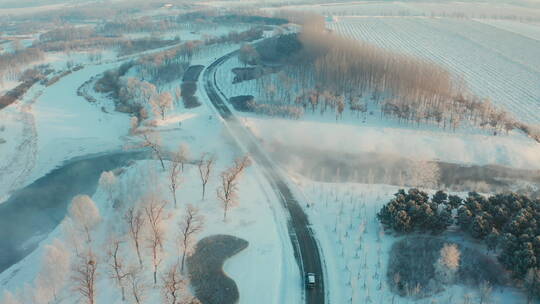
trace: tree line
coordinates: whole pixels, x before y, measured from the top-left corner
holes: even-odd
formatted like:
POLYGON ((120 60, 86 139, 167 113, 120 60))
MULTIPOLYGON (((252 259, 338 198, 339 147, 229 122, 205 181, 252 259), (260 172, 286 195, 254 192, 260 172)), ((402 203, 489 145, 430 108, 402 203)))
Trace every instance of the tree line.
POLYGON ((497 107, 488 99, 483 99, 469 92, 464 82, 439 65, 410 56, 383 49, 366 43, 353 40, 322 30, 318 24, 306 26, 300 35, 286 35, 287 39, 277 39, 272 50, 256 47, 257 55, 250 48, 244 48, 240 58, 258 59, 259 64, 268 64, 268 53, 278 53, 272 57, 281 57, 280 63, 285 65, 280 73, 257 79, 256 86, 263 103, 275 104, 280 106, 285 104, 300 106, 306 111, 322 113, 333 112, 337 120, 341 119, 345 111, 357 113, 357 117, 365 120, 367 113, 379 112, 382 117, 389 117, 405 123, 416 124, 424 123, 434 125, 441 128, 454 130, 462 125, 484 128, 495 134, 503 133, 518 129, 540 141, 540 131, 536 127, 520 122, 507 112, 497 107))

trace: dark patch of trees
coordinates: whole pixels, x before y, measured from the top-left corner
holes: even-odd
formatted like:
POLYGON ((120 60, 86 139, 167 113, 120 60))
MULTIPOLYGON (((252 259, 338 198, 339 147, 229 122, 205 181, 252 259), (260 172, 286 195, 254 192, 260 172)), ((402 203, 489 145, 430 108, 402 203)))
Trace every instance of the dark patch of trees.
POLYGON ((180 42, 180 41, 176 39, 168 40, 164 40, 157 37, 147 37, 143 38, 124 41, 120 44, 119 53, 120 56, 124 56, 148 50, 160 48, 176 44, 180 42))
POLYGON ((39 40, 41 42, 50 42, 67 41, 87 39, 94 37, 97 37, 93 27, 76 27, 69 25, 54 29, 40 35, 39 40))
POLYGON ((254 24, 273 25, 281 25, 289 23, 288 19, 282 18, 278 18, 262 16, 250 15, 244 15, 233 14, 229 15, 218 16, 214 18, 214 22, 219 23, 227 22, 236 23, 250 23, 254 24))
POLYGON ((135 18, 121 21, 115 20, 107 22, 102 25, 98 27, 97 31, 106 35, 120 35, 124 33, 143 32, 161 32, 176 28, 177 26, 176 22, 172 22, 168 20, 152 20, 149 16, 145 16, 140 18, 135 18))
POLYGON ((195 94, 197 90, 197 83, 195 82, 190 81, 188 82, 183 82, 181 85, 181 95, 185 108, 194 108, 200 106, 201 104, 198 100, 197 96, 195 96, 195 94))
POLYGON ((233 106, 235 110, 243 112, 250 112, 251 110, 249 106, 248 105, 249 103, 254 101, 254 96, 250 95, 240 95, 242 96, 237 96, 229 98, 229 103, 233 106))
POLYGON ((260 28, 252 28, 242 32, 233 31, 225 35, 208 39, 204 42, 208 45, 218 44, 231 43, 250 42, 259 39, 263 38, 263 30, 260 28))
POLYGON ((437 195, 430 199, 428 194, 412 187, 407 193, 402 189, 395 194, 395 198, 385 205, 376 216, 385 227, 403 233, 408 233, 417 231, 422 232, 430 232, 436 234, 440 233, 446 230, 452 222, 451 207, 448 203, 446 194, 442 195, 437 195))
POLYGON ((498 194, 486 197, 475 192, 470 192, 465 200, 453 195, 448 196, 445 192, 439 191, 430 199, 426 193, 415 189, 410 189, 407 194, 404 190, 399 190, 393 199, 384 206, 376 216, 385 227, 401 233, 422 232, 441 233, 454 224, 458 226, 462 232, 483 242, 489 250, 495 251, 501 264, 512 273, 513 277, 521 282, 531 281, 531 293, 540 294, 540 284, 534 280, 540 268, 540 199, 532 199, 527 196, 511 192, 498 194))
POLYGON ((97 80, 94 87, 96 91, 103 93, 111 94, 112 98, 118 98, 120 93, 121 85, 120 78, 126 74, 135 64, 132 62, 127 62, 123 64, 118 68, 111 70, 105 72, 101 78, 97 80))
POLYGON ((20 98, 36 83, 44 79, 48 75, 53 71, 46 65, 42 65, 35 68, 29 69, 22 73, 20 79, 22 83, 7 92, 2 96, 0 96, 0 109, 4 108, 16 101, 20 98))
POLYGON ((499 252, 499 261, 508 269, 512 271, 514 277, 524 279, 530 269, 540 269, 540 200, 533 200, 526 196, 513 193, 498 194, 487 198, 473 192, 467 198, 458 210, 458 223, 462 230, 477 239, 483 240, 490 249, 499 252))
POLYGON ((265 40, 256 46, 256 50, 258 54, 258 58, 264 63, 282 63, 286 61, 292 62, 303 48, 302 42, 300 40, 297 34, 289 34, 285 35, 280 35, 279 37, 265 40))

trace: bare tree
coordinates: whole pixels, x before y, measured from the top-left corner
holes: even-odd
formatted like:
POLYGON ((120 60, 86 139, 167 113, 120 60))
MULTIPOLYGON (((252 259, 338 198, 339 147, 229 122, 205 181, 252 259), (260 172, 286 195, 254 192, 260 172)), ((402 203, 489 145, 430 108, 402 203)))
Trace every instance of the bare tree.
POLYGON ((135 266, 129 268, 127 279, 131 297, 136 304, 142 304, 145 298, 147 289, 147 285, 142 274, 141 268, 135 266))
POLYGON ((99 181, 99 185, 104 188, 105 191, 107 192, 109 203, 113 204, 113 199, 116 183, 117 183, 117 179, 113 171, 104 171, 101 175, 99 181))
POLYGON ((140 133, 141 136, 143 141, 142 140, 141 146, 150 148, 153 152, 155 156, 159 159, 163 170, 165 170, 165 167, 162 153, 161 148, 161 139, 159 135, 157 133, 153 132, 146 132, 144 133, 140 133))
POLYGON ((181 223, 179 224, 180 232, 179 240, 182 251, 181 268, 181 272, 183 273, 185 261, 186 254, 192 252, 193 242, 193 237, 203 229, 204 223, 204 217, 199 214, 199 210, 192 205, 188 204, 185 215, 181 223))
POLYGON ((215 157, 213 155, 209 155, 205 153, 203 153, 198 163, 197 163, 202 185, 202 198, 204 201, 206 186, 207 184, 211 175, 214 165, 215 161, 215 157))
POLYGON ((99 223, 101 219, 100 215, 99 210, 93 201, 89 196, 85 195, 78 195, 73 198, 71 206, 69 210, 69 215, 72 219, 75 224, 79 226, 83 230, 86 235, 87 241, 89 244, 91 241, 91 230, 99 223))
POLYGON ((183 292, 184 293, 186 289, 186 282, 181 277, 180 273, 178 269, 178 264, 173 264, 166 272, 162 279, 163 284, 161 289, 164 301, 164 303, 169 304, 178 304, 182 303, 183 292))
POLYGON ((89 250, 87 252, 80 256, 78 261, 73 267, 73 275, 72 280, 74 284, 76 290, 85 300, 85 304, 94 304, 96 295, 95 284, 97 277, 97 270, 98 264, 96 256, 91 252, 93 251, 89 250))
POLYGON ((183 143, 181 145, 180 143, 179 149, 176 156, 177 156, 178 160, 180 162, 182 173, 184 170, 184 164, 188 161, 189 155, 190 157, 189 147, 187 144, 183 143))
POLYGON ((169 186, 173 197, 174 205, 175 209, 177 206, 176 192, 181 181, 180 170, 181 172, 184 160, 184 157, 180 150, 173 155, 173 156, 169 170, 169 178, 170 184, 169 186))
POLYGON ((124 218, 127 223, 129 227, 129 235, 131 239, 136 250, 136 251, 141 268, 143 264, 140 249, 141 236, 142 228, 144 227, 145 221, 144 214, 140 209, 136 210, 133 207, 129 208, 124 217, 124 218))
POLYGON ((236 159, 233 166, 225 171, 221 173, 220 177, 221 181, 221 184, 217 190, 217 198, 221 201, 224 211, 224 215, 223 220, 226 221, 227 210, 238 203, 238 180, 245 168, 247 168, 251 163, 250 157, 246 155, 246 156, 236 159))
POLYGON ((124 254, 121 250, 121 246, 125 241, 117 236, 113 235, 109 240, 109 242, 107 250, 108 262, 110 269, 110 278, 114 280, 121 291, 122 301, 125 301, 125 285, 124 281, 129 274, 127 267, 124 263, 123 254, 124 254))
POLYGON ((51 300, 58 301, 58 293, 66 283, 67 275, 69 273, 70 261, 71 256, 69 252, 62 242, 56 239, 52 244, 45 246, 45 252, 41 264, 41 268, 36 280, 36 286, 40 286, 49 290, 51 294, 51 300))
POLYGON ((164 233, 164 229, 162 225, 164 218, 165 207, 167 203, 166 201, 159 202, 159 200, 155 197, 149 197, 147 206, 144 208, 150 228, 149 235, 147 240, 148 244, 148 248, 151 250, 153 271, 154 284, 157 284, 157 276, 158 268, 162 261, 163 249, 164 233))

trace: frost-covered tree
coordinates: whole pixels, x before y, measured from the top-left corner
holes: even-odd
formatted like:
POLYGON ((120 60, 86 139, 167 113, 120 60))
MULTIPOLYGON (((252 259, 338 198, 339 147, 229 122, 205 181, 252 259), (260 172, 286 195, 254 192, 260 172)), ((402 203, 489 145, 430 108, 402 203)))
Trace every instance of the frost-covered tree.
POLYGON ((164 159, 162 151, 161 142, 161 138, 158 133, 154 132, 143 132, 145 133, 140 133, 140 134, 142 141, 140 145, 142 147, 146 147, 151 149, 154 154, 154 156, 158 158, 160 162, 162 169, 165 170, 164 159))
POLYGON ((78 257, 78 260, 73 267, 73 271, 72 282, 76 291, 80 294, 86 304, 94 304, 96 295, 96 286, 98 261, 97 258, 91 250, 87 250, 86 252, 78 257))
POLYGON ((148 286, 144 278, 141 267, 131 266, 129 269, 127 278, 129 289, 129 294, 132 302, 136 304, 143 304, 146 297, 148 286))
POLYGON ((98 208, 92 199, 87 195, 78 195, 73 198, 72 203, 69 210, 69 215, 75 224, 77 226, 85 233, 88 244, 92 241, 91 236, 91 232, 97 225, 101 219, 100 213, 98 208))
POLYGON ((69 271, 71 255, 69 251, 61 241, 56 238, 50 245, 46 245, 44 254, 42 258, 40 271, 36 279, 36 286, 50 290, 51 300, 58 301, 58 294, 65 285, 69 271))
POLYGON ((172 95, 168 92, 164 92, 155 96, 150 100, 152 108, 155 114, 160 116, 163 121, 165 118, 166 111, 172 109, 173 105, 173 99, 172 95))
POLYGON ((109 274, 110 278, 114 280, 121 292, 122 297, 122 301, 125 301, 125 281, 128 275, 129 275, 127 267, 124 260, 125 253, 123 249, 124 240, 116 235, 110 237, 108 243, 107 254, 109 270, 109 274))
POLYGON ((142 210, 131 207, 127 211, 124 218, 128 225, 129 236, 132 242, 137 254, 140 265, 142 268, 143 264, 141 252, 141 243, 142 233, 145 223, 145 218, 144 214, 142 210))
POLYGON ((9 291, 5 291, 2 300, 1 304, 22 304, 22 302, 15 296, 10 292, 9 291))
POLYGON ((184 166, 185 164, 188 160, 190 156, 190 150, 188 145, 184 143, 183 143, 179 145, 178 151, 175 156, 177 158, 181 165, 181 169, 183 173, 184 170, 184 166))
POLYGON ((117 179, 113 171, 104 171, 101 175, 99 179, 99 184, 106 192, 108 197, 109 203, 113 204, 113 199, 116 185, 117 183, 117 179))
POLYGON ((163 244, 165 236, 165 228, 163 225, 163 221, 165 218, 165 207, 168 203, 165 201, 161 201, 156 197, 151 196, 147 198, 146 206, 144 208, 149 228, 147 240, 147 246, 151 253, 154 284, 157 284, 157 274, 159 266, 163 260, 163 244))
POLYGON ((211 175, 213 167, 214 167, 215 159, 214 155, 209 155, 205 153, 201 156, 201 158, 197 164, 202 185, 202 199, 204 200, 205 197, 206 187, 207 184, 211 175))
POLYGON ((172 264, 168 269, 162 277, 162 283, 161 290, 163 298, 165 304, 179 304, 184 303, 182 301, 187 285, 185 280, 181 276, 179 269, 178 264, 172 264))
POLYGON ((204 217, 200 215, 198 209, 193 206, 194 205, 189 204, 186 209, 186 212, 182 221, 179 225, 180 231, 179 239, 180 245, 182 251, 181 268, 181 272, 183 273, 186 255, 192 251, 193 247, 193 240, 194 236, 202 230, 204 225, 204 217))
POLYGON ((435 270, 436 276, 441 282, 446 283, 453 283, 456 279, 456 275, 460 265, 460 260, 461 254, 456 244, 444 244, 440 251, 440 258, 436 261, 434 266, 435 270))
POLYGON ((78 255, 81 250, 82 246, 80 236, 77 225, 74 222, 70 217, 66 217, 62 222, 61 225, 61 229, 63 238, 66 240, 68 245, 74 250, 75 250, 75 254, 78 255))
POLYGON ((235 160, 233 166, 220 174, 220 185, 217 190, 217 198, 221 201, 224 211, 224 215, 223 220, 226 221, 227 211, 238 203, 238 185, 239 179, 244 170, 251 164, 250 158, 246 155, 235 160))
POLYGON ((173 155, 169 169, 169 187, 171 191, 173 198, 175 208, 177 207, 177 203, 176 192, 182 180, 180 174, 182 170, 183 163, 185 162, 185 157, 181 149, 173 155))

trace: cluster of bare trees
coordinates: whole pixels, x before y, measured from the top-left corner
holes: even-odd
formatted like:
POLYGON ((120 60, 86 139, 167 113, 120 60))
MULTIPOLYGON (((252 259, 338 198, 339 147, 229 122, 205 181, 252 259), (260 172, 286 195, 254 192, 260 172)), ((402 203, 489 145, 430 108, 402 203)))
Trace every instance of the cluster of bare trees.
POLYGON ((87 26, 81 27, 83 26, 76 27, 72 25, 64 25, 66 26, 59 27, 49 31, 40 35, 39 40, 41 42, 66 41, 79 40, 84 39, 88 39, 96 35, 93 27, 87 26))
MULTIPOLYGON (((188 278, 184 273, 185 259, 193 253, 197 234, 204 229, 204 218, 193 204, 185 204, 181 211, 176 232, 170 231, 172 215, 168 200, 154 190, 141 192, 135 200, 132 187, 139 187, 139 177, 124 189, 114 172, 103 172, 99 181, 108 203, 122 201, 123 203, 113 204, 105 222, 102 218, 98 206, 88 195, 78 195, 74 197, 68 211, 68 216, 62 223, 63 238, 68 246, 58 241, 45 247, 42 268, 33 285, 16 295, 8 294, 4 296, 3 303, 19 303, 9 301, 21 301, 21 303, 57 303, 68 297, 73 297, 72 291, 79 295, 81 303, 95 304, 101 291, 99 281, 107 279, 116 286, 117 290, 123 301, 128 300, 132 303, 143 304, 152 292, 160 291, 164 303, 178 304, 183 303, 199 303, 188 291, 188 278), (171 248, 175 248, 177 252, 172 253, 171 248)), ((251 163, 249 156, 244 156, 235 160, 232 166, 220 174, 217 197, 222 204, 225 221, 228 210, 238 204, 239 194, 239 181, 242 174, 251 163)), ((180 184, 189 155, 187 146, 181 145, 177 152, 173 153, 172 159, 169 164, 169 185, 176 204, 176 191, 180 184)), ((214 170, 216 159, 212 154, 204 153, 196 163, 202 186, 202 199, 214 170)), ((160 145, 153 143, 161 156, 165 154, 160 145)))
POLYGON ((44 59, 44 53, 38 48, 27 48, 25 49, 16 50, 13 52, 5 52, 2 54, 0 54, 0 84, 7 80, 18 80, 24 70, 24 67, 32 63, 44 59))
MULTIPOLYGON (((414 124, 427 123, 443 128, 455 129, 463 124, 487 128, 495 134, 519 128, 530 134, 530 127, 518 122, 507 112, 496 107, 488 100, 479 98, 468 91, 463 81, 454 77, 445 69, 438 65, 410 56, 396 53, 320 30, 317 26, 309 26, 298 36, 303 47, 280 73, 269 77, 262 77, 257 80, 258 91, 264 102, 280 107, 285 104, 300 106, 307 111, 324 113, 328 111, 335 113, 336 119, 340 119, 346 110, 365 118, 368 112, 379 112, 381 116, 391 117, 400 121, 414 124)), ((244 58, 250 54, 244 50, 244 58)))
POLYGON ((148 16, 144 16, 139 18, 131 18, 123 20, 113 20, 109 21, 98 27, 97 31, 110 35, 112 34, 119 35, 126 33, 143 32, 161 32, 173 29, 177 27, 177 23, 166 19, 160 20, 152 20, 152 18, 148 16))
POLYGON ((254 101, 249 101, 246 106, 248 110, 257 114, 273 116, 281 117, 285 118, 298 119, 302 117, 304 113, 304 109, 298 106, 292 105, 278 105, 270 103, 258 103, 254 101))

